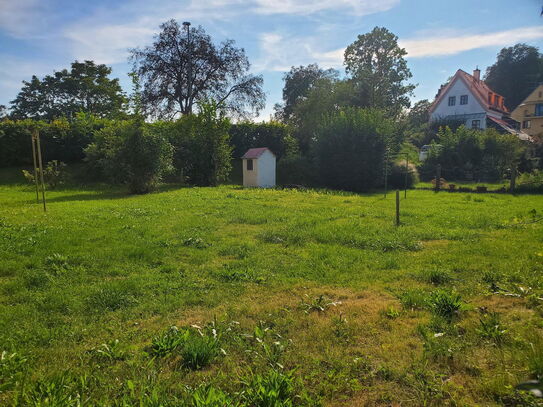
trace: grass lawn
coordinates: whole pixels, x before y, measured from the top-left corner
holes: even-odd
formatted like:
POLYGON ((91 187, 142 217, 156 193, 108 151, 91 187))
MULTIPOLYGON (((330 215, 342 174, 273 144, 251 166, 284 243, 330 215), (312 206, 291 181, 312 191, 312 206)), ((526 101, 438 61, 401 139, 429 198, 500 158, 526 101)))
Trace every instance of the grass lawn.
POLYGON ((270 406, 456 405, 460 406, 533 405, 529 398, 513 390, 515 385, 543 373, 543 222, 538 221, 543 210, 543 197, 534 195, 439 193, 412 190, 401 202, 402 226, 394 227, 394 199, 377 194, 361 195, 321 191, 245 190, 232 185, 215 188, 183 188, 170 185, 146 196, 128 196, 120 189, 96 186, 66 188, 48 193, 48 211, 45 215, 36 203, 33 187, 18 184, 19 176, 8 170, 0 172, 0 352, 0 405, 219 406, 223 405, 270 406))

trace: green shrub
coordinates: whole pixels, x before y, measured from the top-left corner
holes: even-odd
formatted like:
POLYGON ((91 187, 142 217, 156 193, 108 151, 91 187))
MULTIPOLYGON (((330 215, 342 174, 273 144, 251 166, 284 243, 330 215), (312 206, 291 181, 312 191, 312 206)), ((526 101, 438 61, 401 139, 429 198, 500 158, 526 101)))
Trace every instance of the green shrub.
POLYGON ((447 271, 436 269, 430 269, 432 270, 427 270, 421 273, 421 276, 423 280, 428 282, 434 285, 441 285, 449 283, 452 279, 451 275, 447 271))
POLYGON ((150 349, 150 354, 153 356, 162 357, 167 356, 171 354, 179 348, 184 342, 190 333, 187 329, 180 330, 175 326, 173 326, 161 334, 153 338, 150 349))
POLYGON ((392 164, 389 170, 388 180, 388 184, 391 188, 402 189, 406 186, 409 188, 413 188, 419 181, 419 177, 418 172, 416 166, 412 163, 408 163, 406 171, 406 161, 404 159, 403 161, 399 161, 392 164), (406 182, 406 173, 407 171, 407 185, 406 182))
POLYGON ((231 144, 233 147, 233 157, 238 160, 249 148, 265 147, 269 148, 276 156, 279 161, 287 155, 292 148, 293 139, 291 135, 291 131, 289 127, 282 123, 274 121, 257 123, 251 122, 243 122, 232 124, 229 130, 231 144))
POLYGON ((309 157, 297 155, 285 156, 277 162, 277 183, 280 185, 290 185, 288 184, 297 185, 310 186, 316 184, 314 173, 315 170, 309 157))
MULTIPOLYGON (((65 173, 64 169, 67 165, 65 163, 55 160, 48 162, 43 170, 44 181, 50 189, 54 189, 64 181, 65 177, 65 173)), ((35 180, 34 172, 31 172, 26 170, 22 170, 23 175, 29 183, 34 184, 35 180)), ((41 182, 41 177, 39 168, 36 168, 36 174, 38 178, 38 182, 41 182)))
POLYGON ((239 406, 239 403, 235 401, 228 395, 220 390, 216 388, 211 385, 205 385, 197 388, 192 395, 191 402, 190 406, 197 407, 223 407, 228 406, 234 407, 239 406))
POLYGON ((493 342, 499 346, 505 342, 506 338, 507 331, 501 323, 500 316, 497 312, 491 312, 483 315, 479 320, 480 324, 476 331, 478 335, 485 339, 489 340, 493 342))
POLYGON ((404 309, 413 310, 419 310, 425 308, 427 301, 427 295, 425 292, 418 290, 409 290, 411 291, 406 291, 400 294, 398 297, 404 309))
POLYGON ((133 120, 115 122, 96 133, 94 142, 86 148, 85 152, 90 171, 96 171, 111 182, 128 184, 131 193, 146 193, 152 190, 172 168, 172 147, 165 139, 150 132, 140 117, 133 120))
POLYGON ((195 332, 191 332, 186 338, 180 349, 180 354, 182 358, 182 366, 192 370, 197 370, 207 366, 218 356, 220 349, 218 341, 215 337, 201 335, 195 332))
POLYGON ((257 374, 251 376, 248 380, 244 381, 245 389, 242 393, 242 398, 249 406, 276 407, 290 407, 294 405, 295 394, 294 389, 294 380, 292 372, 284 373, 274 370, 270 370, 267 374, 263 375, 257 374))
POLYGON ((5 392, 15 389, 19 383, 21 383, 26 373, 28 362, 26 358, 16 353, 10 353, 6 351, 2 351, 0 354, 0 395, 5 392))
POLYGON ((433 314, 437 316, 441 317, 450 322, 456 316, 457 316, 463 305, 461 298, 459 294, 455 292, 451 292, 443 290, 438 290, 431 294, 428 300, 428 304, 433 314))
POLYGON ((326 187, 354 191, 364 191, 381 186, 383 182, 383 168, 385 148, 399 148, 394 142, 395 123, 385 117, 384 113, 378 110, 368 109, 346 108, 338 112, 324 116, 317 129, 314 152, 315 156, 315 164, 319 172, 319 182, 326 187))
POLYGON ((524 173, 519 176, 516 183, 516 192, 536 192, 538 193, 543 192, 543 170, 535 170, 531 173, 524 173))

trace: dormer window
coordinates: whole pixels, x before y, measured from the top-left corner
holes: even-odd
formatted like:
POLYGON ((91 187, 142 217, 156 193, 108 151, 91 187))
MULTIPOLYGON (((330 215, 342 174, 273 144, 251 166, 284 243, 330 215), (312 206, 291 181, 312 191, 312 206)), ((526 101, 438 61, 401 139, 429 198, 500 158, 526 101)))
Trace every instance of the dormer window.
POLYGON ((460 105, 467 105, 468 103, 468 95, 464 95, 460 96, 460 105))
POLYGON ((450 96, 448 99, 448 106, 455 106, 456 102, 456 97, 454 96, 450 96))

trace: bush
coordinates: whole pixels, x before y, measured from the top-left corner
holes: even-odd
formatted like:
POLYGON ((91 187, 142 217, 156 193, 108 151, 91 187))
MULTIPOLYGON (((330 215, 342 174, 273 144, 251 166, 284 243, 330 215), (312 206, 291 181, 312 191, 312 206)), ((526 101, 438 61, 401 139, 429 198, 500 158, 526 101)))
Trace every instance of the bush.
MULTIPOLYGON (((47 163, 43 171, 44 178, 44 182, 48 185, 49 188, 53 189, 63 182, 65 178, 65 173, 64 169, 67 165, 65 163, 54 160, 47 163)), ((35 178, 34 173, 26 170, 21 170, 25 178, 29 183, 34 184, 35 182, 35 178)), ((38 167, 36 170, 36 174, 38 178, 38 182, 40 182, 40 171, 38 167)))
POLYGON ((441 147, 431 149, 429 155, 420 168, 421 176, 427 180, 435 177, 436 166, 440 163, 442 177, 449 180, 471 180, 492 182, 500 180, 520 157, 525 148, 516 136, 508 134, 501 134, 493 129, 480 130, 468 129, 463 125, 454 131, 447 127, 442 127, 437 134, 436 141, 441 147))
POLYGON ((543 170, 535 170, 531 173, 524 173, 519 176, 517 180, 516 187, 516 192, 535 192, 539 193, 543 192, 543 170))
POLYGON ((165 139, 150 132, 140 117, 133 120, 115 122, 96 133, 94 142, 85 150, 90 170, 94 170, 102 177, 114 183, 123 183, 128 184, 131 193, 146 193, 155 188, 165 174, 171 170, 172 154, 172 147, 165 139))
POLYGON ((33 129, 38 129, 40 136, 40 143, 44 162, 56 160, 69 163, 79 161, 84 158, 84 149, 94 140, 94 133, 112 122, 107 119, 101 119, 89 114, 79 113, 70 121, 63 119, 59 119, 49 122, 26 119, 22 120, 13 120, 5 119, 0 121, 0 166, 32 165, 32 157, 31 136, 33 129))
POLYGON ((385 149, 388 147, 396 151, 399 147, 393 138, 395 127, 395 123, 385 117, 384 113, 378 110, 370 109, 344 108, 344 110, 323 117, 316 131, 315 152, 315 164, 319 171, 319 183, 326 187, 354 191, 364 191, 381 186, 383 182, 383 168, 385 149))
MULTIPOLYGON (((391 188, 403 189, 406 185, 406 160, 396 162, 391 166, 388 178, 388 183, 391 188)), ((415 165, 411 163, 408 163, 407 168, 407 188, 411 188, 415 186, 419 181, 419 177, 417 169, 415 165)))
POLYGON ((456 315, 457 316, 462 307, 462 301, 460 295, 454 292, 450 292, 442 290, 437 291, 432 293, 428 300, 428 304, 433 314, 444 319, 450 323, 456 315))
POLYGON ((279 185, 285 185, 292 184, 310 186, 315 184, 314 168, 309 158, 298 155, 286 156, 279 160, 277 164, 277 181, 279 185))

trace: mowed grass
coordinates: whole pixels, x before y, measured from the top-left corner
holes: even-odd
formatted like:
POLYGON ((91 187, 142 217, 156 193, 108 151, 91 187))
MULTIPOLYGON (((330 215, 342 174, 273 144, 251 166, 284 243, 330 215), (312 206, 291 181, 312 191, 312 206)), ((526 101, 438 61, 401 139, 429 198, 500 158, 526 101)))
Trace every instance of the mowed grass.
POLYGON ((543 374, 543 220, 543 197, 412 191, 401 202, 401 227, 394 227, 394 197, 377 194, 360 195, 327 191, 255 190, 226 185, 216 188, 186 188, 170 185, 146 196, 127 196, 122 189, 93 185, 48 192, 48 213, 35 203, 35 190, 20 183, 18 173, 3 170, 0 179, 0 355, 0 404, 33 405, 212 406, 365 405, 531 405, 530 398, 515 391, 514 385, 543 374))

